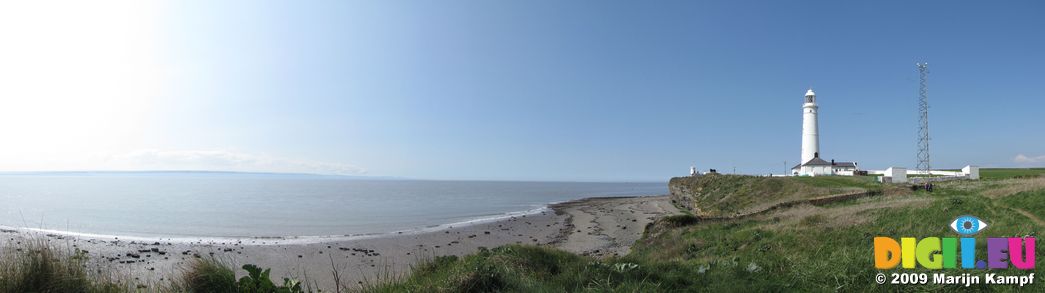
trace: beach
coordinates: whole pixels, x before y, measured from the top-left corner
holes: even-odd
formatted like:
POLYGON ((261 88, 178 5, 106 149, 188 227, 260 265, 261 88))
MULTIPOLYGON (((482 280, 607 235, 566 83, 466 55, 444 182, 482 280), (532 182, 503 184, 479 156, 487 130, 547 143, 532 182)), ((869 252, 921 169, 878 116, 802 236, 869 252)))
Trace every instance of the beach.
POLYGON ((180 273, 195 257, 215 257, 235 267, 238 275, 246 273, 239 266, 250 264, 272 269, 274 279, 285 277, 308 281, 314 286, 328 290, 335 286, 335 274, 339 283, 349 288, 376 283, 401 276, 409 271, 411 266, 436 256, 471 254, 483 248, 492 248, 509 244, 523 244, 547 246, 594 257, 606 257, 626 254, 633 243, 640 238, 646 225, 659 217, 679 212, 667 196, 645 196, 641 197, 598 197, 552 204, 548 208, 491 220, 458 225, 374 235, 318 238, 213 238, 193 240, 166 238, 121 238, 114 236, 98 237, 6 228, 0 231, 0 248, 12 249, 27 241, 46 241, 55 247, 72 251, 80 250, 89 256, 91 269, 115 272, 148 287, 161 286, 180 273))

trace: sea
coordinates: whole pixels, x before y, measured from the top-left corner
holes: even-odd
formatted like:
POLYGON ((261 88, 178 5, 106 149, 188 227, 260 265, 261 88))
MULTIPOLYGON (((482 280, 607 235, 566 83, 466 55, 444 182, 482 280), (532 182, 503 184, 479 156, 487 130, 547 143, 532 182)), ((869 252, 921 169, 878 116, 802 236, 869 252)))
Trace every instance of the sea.
POLYGON ((614 183, 571 182, 462 181, 375 179, 335 176, 206 172, 68 172, 60 173, 0 174, 0 226, 94 236, 171 237, 183 238, 206 237, 315 237, 374 235, 430 230, 548 211, 549 204, 591 197, 649 196, 667 194, 666 182, 614 183))

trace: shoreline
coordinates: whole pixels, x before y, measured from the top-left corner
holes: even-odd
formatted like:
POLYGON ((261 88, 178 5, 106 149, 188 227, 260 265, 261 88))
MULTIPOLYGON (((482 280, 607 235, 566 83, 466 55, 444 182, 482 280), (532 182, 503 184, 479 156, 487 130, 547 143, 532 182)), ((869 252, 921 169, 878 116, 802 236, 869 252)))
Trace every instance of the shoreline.
POLYGON ((408 273, 413 265, 436 256, 472 254, 481 249, 511 244, 523 244, 553 247, 584 255, 603 257, 626 254, 631 244, 641 236, 646 224, 661 216, 678 212, 666 195, 654 196, 586 198, 551 204, 527 214, 507 215, 494 219, 462 225, 444 225, 439 229, 411 233, 399 232, 383 233, 364 238, 323 238, 300 242, 283 239, 224 239, 217 241, 174 242, 150 238, 143 241, 123 237, 100 239, 4 229, 0 234, 0 248, 7 249, 26 241, 41 240, 58 248, 87 251, 92 268, 124 275, 136 282, 150 287, 162 285, 196 257, 214 257, 227 261, 240 277, 244 272, 239 267, 246 263, 272 269, 273 278, 287 277, 307 280, 327 289, 334 288, 333 271, 337 269, 343 286, 354 288, 408 273))
POLYGON ((12 232, 48 234, 85 240, 111 241, 115 240, 136 241, 156 241, 186 244, 236 242, 251 241, 250 245, 307 244, 360 240, 401 235, 409 235, 436 232, 456 227, 465 227, 485 223, 494 222, 521 216, 553 211, 557 208, 592 201, 628 198, 652 197, 664 195, 633 195, 631 196, 599 196, 547 203, 542 206, 521 211, 513 211, 495 215, 481 216, 474 218, 450 223, 419 226, 395 231, 351 234, 264 236, 223 236, 159 235, 153 236, 122 234, 106 234, 39 228, 11 226, 0 224, 0 233, 8 233, 12 232), (261 240, 266 243, 254 243, 261 240))
MULTIPOLYGON (((283 236, 190 236, 184 235, 152 236, 104 234, 36 228, 8 226, 0 224, 0 233, 16 232, 21 233, 35 233, 87 240, 110 241, 114 240, 135 241, 157 241, 184 244, 239 242, 250 241, 248 245, 313 244, 360 240, 403 235, 410 235, 437 232, 447 229, 500 221, 516 217, 552 211, 552 206, 559 203, 551 203, 544 206, 527 210, 510 212, 449 223, 424 226, 386 232, 381 232, 335 235, 323 235, 313 236, 309 235, 295 236, 291 235, 283 236)), ((623 198, 640 197, 644 196, 629 196, 623 198)), ((583 199, 565 201, 567 202, 578 201, 583 199)))

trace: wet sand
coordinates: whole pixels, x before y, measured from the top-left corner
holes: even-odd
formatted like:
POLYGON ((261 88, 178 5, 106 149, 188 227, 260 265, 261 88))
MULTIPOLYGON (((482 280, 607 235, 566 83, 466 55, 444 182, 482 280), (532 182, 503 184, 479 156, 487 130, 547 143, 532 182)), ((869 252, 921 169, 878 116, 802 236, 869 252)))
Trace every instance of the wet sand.
POLYGON ((215 257, 232 264, 241 276, 244 272, 237 268, 245 263, 271 268, 274 280, 286 277, 308 280, 325 289, 333 289, 335 270, 343 287, 356 288, 362 284, 379 282, 408 273, 411 265, 435 256, 472 254, 482 247, 490 248, 510 244, 528 244, 554 247, 580 254, 598 257, 626 254, 631 246, 641 235, 646 224, 658 217, 679 212, 666 196, 618 198, 591 198, 551 205, 549 210, 495 221, 425 232, 393 234, 363 239, 313 239, 305 242, 300 239, 256 238, 184 242, 161 239, 139 239, 95 238, 6 229, 0 230, 0 247, 11 250, 27 240, 47 241, 60 249, 87 251, 92 269, 102 269, 126 275, 149 288, 166 283, 196 257, 215 257))

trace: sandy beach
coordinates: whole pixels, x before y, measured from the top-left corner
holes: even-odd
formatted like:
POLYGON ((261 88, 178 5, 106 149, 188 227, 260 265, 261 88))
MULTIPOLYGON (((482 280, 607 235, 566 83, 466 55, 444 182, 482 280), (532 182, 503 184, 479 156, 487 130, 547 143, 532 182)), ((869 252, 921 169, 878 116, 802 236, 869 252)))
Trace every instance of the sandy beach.
POLYGON ((366 238, 343 239, 249 238, 221 240, 175 241, 171 239, 127 239, 64 235, 56 233, 32 232, 16 229, 0 229, 0 248, 16 249, 19 243, 27 241, 46 241, 61 249, 86 251, 92 267, 126 275, 149 288, 165 283, 194 258, 211 256, 224 260, 237 268, 237 274, 244 274, 238 267, 246 263, 271 268, 274 279, 286 277, 308 280, 320 288, 329 289, 334 287, 335 270, 342 284, 352 287, 396 277, 408 272, 412 264, 435 256, 472 254, 482 247, 491 248, 508 244, 529 244, 555 247, 580 254, 601 257, 626 254, 631 246, 642 234, 644 227, 656 218, 678 212, 666 195, 649 197, 591 198, 550 205, 548 209, 530 214, 432 231, 395 233, 366 238))

